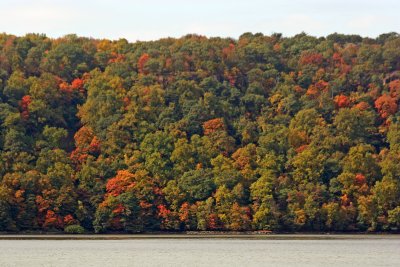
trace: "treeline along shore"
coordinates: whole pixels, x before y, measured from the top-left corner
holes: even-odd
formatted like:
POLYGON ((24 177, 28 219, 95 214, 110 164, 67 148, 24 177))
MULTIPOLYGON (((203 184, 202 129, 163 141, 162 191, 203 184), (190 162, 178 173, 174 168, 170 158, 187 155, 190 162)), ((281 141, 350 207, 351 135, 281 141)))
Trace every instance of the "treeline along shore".
POLYGON ((396 33, 386 33, 374 38, 336 33, 318 38, 303 33, 290 37, 245 33, 237 39, 187 35, 178 39, 166 38, 155 41, 130 43, 126 40, 101 40, 68 35, 54 40, 38 33, 19 37, 0 33, 0 232, 19 233, 33 232, 98 233, 136 233, 160 231, 231 231, 290 232, 395 232, 400 230, 400 36, 396 33))

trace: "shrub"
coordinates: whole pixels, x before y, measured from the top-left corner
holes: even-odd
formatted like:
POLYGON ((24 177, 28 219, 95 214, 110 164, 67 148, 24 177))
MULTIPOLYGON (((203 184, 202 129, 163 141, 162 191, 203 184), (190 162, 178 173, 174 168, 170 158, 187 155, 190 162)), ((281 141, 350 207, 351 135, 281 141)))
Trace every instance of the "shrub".
POLYGON ((82 226, 78 225, 70 225, 64 228, 64 232, 68 234, 82 234, 86 231, 85 230, 82 226))

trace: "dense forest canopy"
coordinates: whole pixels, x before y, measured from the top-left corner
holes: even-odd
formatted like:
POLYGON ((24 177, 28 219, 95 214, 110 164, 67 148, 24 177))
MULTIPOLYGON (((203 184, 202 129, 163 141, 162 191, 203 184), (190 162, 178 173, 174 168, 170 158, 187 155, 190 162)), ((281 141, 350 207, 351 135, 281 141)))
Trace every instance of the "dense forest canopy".
POLYGON ((0 231, 9 231, 124 232, 167 230, 235 230, 312 231, 391 231, 400 229, 400 35, 396 33, 383 34, 374 39, 352 35, 332 34, 326 37, 316 38, 303 33, 290 38, 277 34, 270 35, 244 33, 238 40, 227 38, 209 38, 190 34, 179 39, 167 38, 156 41, 130 43, 123 39, 116 41, 91 39, 70 35, 55 40, 35 33, 21 37, 0 33, 0 231))

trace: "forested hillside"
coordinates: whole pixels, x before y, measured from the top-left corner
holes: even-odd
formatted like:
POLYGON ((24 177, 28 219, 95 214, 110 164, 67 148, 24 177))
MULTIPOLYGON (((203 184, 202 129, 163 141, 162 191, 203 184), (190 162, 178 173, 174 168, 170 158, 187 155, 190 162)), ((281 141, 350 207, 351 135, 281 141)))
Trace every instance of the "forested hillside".
POLYGON ((395 231, 400 229, 400 36, 395 33, 383 34, 374 39, 351 35, 333 34, 319 39, 302 33, 288 39, 279 34, 270 35, 244 33, 239 39, 217 38, 189 35, 179 39, 167 38, 156 41, 130 43, 123 39, 116 41, 90 39, 70 35, 57 39, 50 39, 43 35, 31 34, 21 37, 0 33, 0 231, 15 231, 118 232, 206 230, 343 231, 395 231))

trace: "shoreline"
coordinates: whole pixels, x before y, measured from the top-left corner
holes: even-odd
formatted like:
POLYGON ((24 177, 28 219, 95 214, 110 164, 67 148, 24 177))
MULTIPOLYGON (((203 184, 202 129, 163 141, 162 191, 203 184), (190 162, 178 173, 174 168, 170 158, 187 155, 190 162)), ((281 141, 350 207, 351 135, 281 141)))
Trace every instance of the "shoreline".
POLYGON ((26 233, 22 234, 0 234, 0 240, 126 240, 149 239, 241 239, 264 240, 355 240, 360 239, 364 240, 371 239, 400 239, 400 234, 392 233, 271 233, 265 234, 243 233, 172 233, 153 233, 131 234, 61 234, 57 234, 53 233, 49 234, 26 233))

